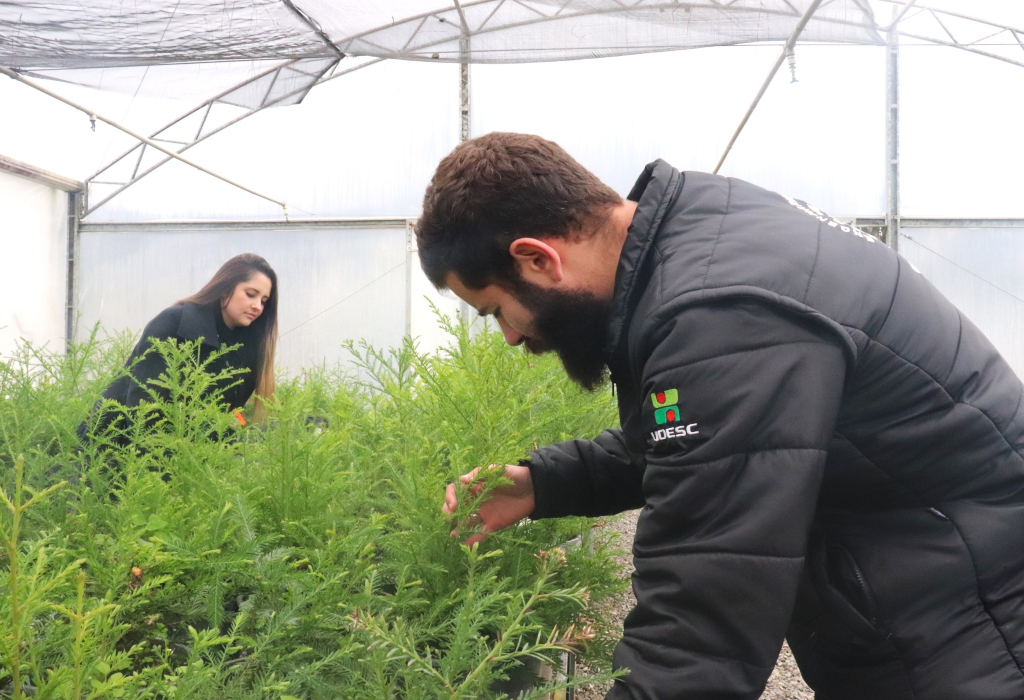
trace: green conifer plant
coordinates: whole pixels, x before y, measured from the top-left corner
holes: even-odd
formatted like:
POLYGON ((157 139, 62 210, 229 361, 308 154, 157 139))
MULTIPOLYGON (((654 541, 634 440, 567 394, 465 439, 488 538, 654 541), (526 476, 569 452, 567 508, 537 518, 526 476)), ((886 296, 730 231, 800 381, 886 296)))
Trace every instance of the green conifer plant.
MULTIPOLYGON (((440 510, 445 485, 477 466, 518 462, 537 444, 595 435, 616 421, 611 392, 584 393, 570 383, 554 358, 530 356, 506 346, 499 335, 446 320, 451 344, 436 354, 421 353, 410 340, 388 351, 352 343, 350 369, 316 368, 280 382, 265 425, 240 426, 216 399, 240 375, 235 369, 212 374, 195 344, 153 343, 167 370, 146 388, 149 399, 117 421, 101 421, 103 412, 124 409, 94 400, 120 368, 131 339, 100 342, 97 333, 66 355, 28 346, 0 363, 0 490, 6 510, 0 525, 0 698, 178 698, 220 700, 360 700, 495 699, 508 697, 506 679, 535 659, 557 664, 564 652, 578 653, 600 670, 599 676, 538 683, 526 693, 530 698, 607 676, 615 631, 600 618, 601 602, 624 591, 614 560, 616 543, 589 520, 523 521, 471 549, 464 546, 466 517, 480 497, 462 489, 460 511, 449 517, 440 510), (89 416, 85 444, 74 437, 78 423, 89 416)), ((504 482, 501 468, 486 472, 484 494, 504 482)))

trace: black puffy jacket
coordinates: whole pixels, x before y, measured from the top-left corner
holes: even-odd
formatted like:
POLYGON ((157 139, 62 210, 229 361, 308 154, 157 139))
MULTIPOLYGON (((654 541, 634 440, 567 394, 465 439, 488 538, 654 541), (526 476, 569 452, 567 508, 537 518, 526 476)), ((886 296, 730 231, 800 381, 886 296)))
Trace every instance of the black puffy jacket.
POLYGON ((634 543, 636 608, 629 614, 614 663, 632 672, 607 695, 614 700, 731 699, 759 697, 786 636, 806 679, 821 700, 1021 700, 1024 696, 1024 386, 982 333, 909 264, 880 242, 803 204, 734 179, 677 171, 660 160, 648 166, 629 197, 639 203, 620 257, 610 326, 609 365, 617 388, 622 427, 589 440, 555 444, 530 455, 538 517, 608 514, 642 506, 634 543))
MULTIPOLYGON (((142 400, 151 400, 150 392, 155 392, 166 398, 164 390, 148 383, 166 370, 166 362, 160 353, 151 350, 151 339, 186 341, 201 341, 198 358, 203 362, 207 361, 212 352, 220 348, 222 343, 241 346, 211 361, 206 369, 213 375, 229 367, 250 370, 235 378, 223 393, 222 401, 227 409, 243 407, 255 390, 258 361, 258 342, 251 328, 228 329, 217 312, 198 305, 186 302, 168 307, 148 323, 125 365, 131 371, 114 380, 102 393, 103 398, 113 400, 128 408, 137 407, 142 400)), ((78 428, 79 439, 87 439, 88 424, 84 421, 78 428)), ((104 418, 104 425, 117 418, 118 414, 108 413, 104 418)))

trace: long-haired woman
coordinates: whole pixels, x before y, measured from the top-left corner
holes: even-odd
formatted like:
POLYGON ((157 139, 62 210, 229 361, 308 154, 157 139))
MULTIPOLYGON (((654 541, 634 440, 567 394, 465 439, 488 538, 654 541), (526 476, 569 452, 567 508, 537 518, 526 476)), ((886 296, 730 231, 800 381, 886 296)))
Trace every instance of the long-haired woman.
MULTIPOLYGON (((151 392, 164 393, 150 382, 166 370, 166 364, 162 355, 151 348, 153 340, 200 341, 200 359, 204 361, 221 346, 240 346, 215 359, 207 368, 213 375, 227 368, 250 370, 239 377, 240 382, 226 389, 221 399, 227 409, 241 409, 255 392, 258 397, 268 398, 275 392, 274 359, 277 337, 278 283, 276 273, 263 257, 247 253, 229 259, 201 290, 164 310, 149 322, 126 363, 127 373, 114 381, 102 392, 103 398, 113 400, 128 408, 134 408, 143 400, 150 400, 151 392)), ((109 413, 101 419, 97 428, 105 428, 115 417, 109 413)), ((88 425, 84 422, 77 431, 81 439, 87 439, 88 425)), ((255 409, 257 418, 262 418, 264 407, 257 398, 255 409)))

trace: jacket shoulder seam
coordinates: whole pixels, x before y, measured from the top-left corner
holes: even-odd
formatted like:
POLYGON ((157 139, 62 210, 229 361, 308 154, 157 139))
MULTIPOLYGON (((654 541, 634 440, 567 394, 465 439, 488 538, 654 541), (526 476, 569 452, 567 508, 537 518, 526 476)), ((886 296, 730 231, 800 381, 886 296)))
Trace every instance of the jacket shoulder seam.
MULTIPOLYGON (((956 366, 962 342, 963 328, 963 318, 958 308, 957 310, 958 330, 958 336, 956 346, 949 370, 944 378, 942 383, 944 384, 949 381, 956 366)), ((1014 416, 1016 411, 1015 409, 1014 416)))
POLYGON ((902 275, 902 261, 897 257, 897 266, 896 277, 891 298, 885 315, 877 329, 874 333, 877 334, 885 327, 894 305, 902 275))
POLYGON ((1017 404, 1014 411, 1012 415, 1011 422, 1013 422, 1016 418, 1021 408, 1022 404, 1022 400, 1024 400, 1024 383, 1021 383, 1021 385, 1018 397, 1017 404))
POLYGON ((724 227, 725 220, 729 213, 733 186, 732 178, 726 178, 728 188, 725 209, 722 213, 718 230, 712 249, 709 255, 701 285, 702 293, 706 287, 714 255, 721 237, 724 227))
POLYGON ((821 238, 821 223, 819 222, 816 232, 816 244, 815 253, 810 272, 809 271, 807 283, 801 301, 801 302, 805 304, 807 299, 820 254, 821 238))

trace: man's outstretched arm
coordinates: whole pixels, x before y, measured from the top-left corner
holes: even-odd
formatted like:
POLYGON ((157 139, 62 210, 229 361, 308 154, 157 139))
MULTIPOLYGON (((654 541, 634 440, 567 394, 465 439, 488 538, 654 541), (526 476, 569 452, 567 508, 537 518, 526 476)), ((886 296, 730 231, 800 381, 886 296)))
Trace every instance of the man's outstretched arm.
MULTIPOLYGON (((466 539, 466 544, 471 545, 486 538, 488 534, 509 526, 527 517, 539 518, 578 515, 590 516, 614 513, 643 505, 641 486, 642 470, 632 466, 620 430, 607 430, 594 440, 576 440, 550 445, 532 453, 525 465, 504 465, 504 475, 514 483, 496 489, 467 523, 457 523, 451 535, 458 536, 460 527, 480 524, 480 530, 466 539)), ((455 514, 458 504, 456 484, 448 484, 442 511, 447 514, 455 514)), ((470 487, 477 479, 479 468, 459 477, 462 483, 470 487)), ((479 486, 471 486, 475 493, 479 493, 479 486)))
POLYGON ((620 429, 611 429, 603 432, 593 440, 574 440, 553 444, 532 452, 526 463, 530 470, 534 490, 535 508, 531 516, 535 519, 570 516, 593 516, 607 515, 641 507, 644 503, 641 485, 644 469, 643 460, 631 456, 620 429))

